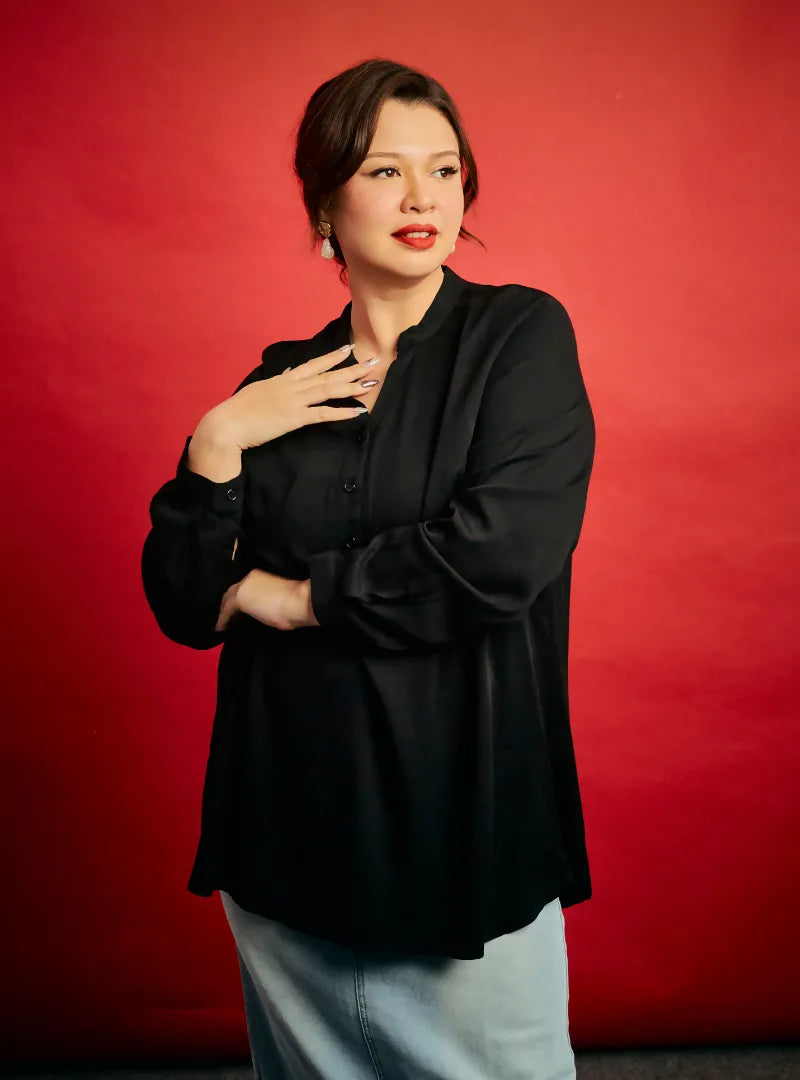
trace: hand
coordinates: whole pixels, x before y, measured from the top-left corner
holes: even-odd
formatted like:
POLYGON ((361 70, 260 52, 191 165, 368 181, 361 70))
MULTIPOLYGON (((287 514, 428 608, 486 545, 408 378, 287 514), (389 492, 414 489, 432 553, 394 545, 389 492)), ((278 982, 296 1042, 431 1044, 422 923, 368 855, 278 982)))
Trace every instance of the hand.
POLYGON ((201 421, 205 431, 212 429, 218 440, 228 442, 240 451, 269 442, 288 432, 310 424, 351 418, 363 412, 363 406, 356 408, 340 408, 318 404, 326 400, 367 394, 375 386, 373 367, 369 362, 353 365, 335 371, 329 370, 342 361, 353 346, 347 346, 285 370, 281 374, 249 384, 210 411, 201 421), (367 386, 361 385, 364 380, 371 383, 367 386))
POLYGON ((302 581, 284 578, 262 570, 253 570, 227 590, 222 599, 219 616, 215 629, 219 632, 223 632, 237 613, 246 614, 269 626, 282 630, 289 630, 307 626, 318 626, 311 604, 309 579, 302 581))

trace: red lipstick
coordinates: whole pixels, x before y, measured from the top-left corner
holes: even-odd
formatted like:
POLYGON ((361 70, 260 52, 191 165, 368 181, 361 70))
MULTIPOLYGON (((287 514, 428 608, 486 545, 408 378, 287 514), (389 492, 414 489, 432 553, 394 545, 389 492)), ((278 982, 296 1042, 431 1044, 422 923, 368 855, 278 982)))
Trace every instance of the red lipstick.
POLYGON ((398 241, 409 247, 420 249, 429 249, 435 244, 438 231, 434 225, 428 224, 415 224, 417 223, 404 226, 392 234, 398 241), (418 233, 425 232, 431 234, 426 237, 422 237, 408 236, 409 233, 418 233))

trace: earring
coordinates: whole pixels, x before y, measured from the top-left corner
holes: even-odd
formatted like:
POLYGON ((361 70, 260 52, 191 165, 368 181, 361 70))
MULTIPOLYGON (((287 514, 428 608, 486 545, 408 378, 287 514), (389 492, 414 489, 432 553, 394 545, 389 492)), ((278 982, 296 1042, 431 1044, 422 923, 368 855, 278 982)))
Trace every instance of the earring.
POLYGON ((329 222, 325 221, 321 221, 317 229, 324 238, 321 248, 321 254, 323 258, 328 259, 333 258, 335 253, 329 238, 332 232, 332 228, 329 222))

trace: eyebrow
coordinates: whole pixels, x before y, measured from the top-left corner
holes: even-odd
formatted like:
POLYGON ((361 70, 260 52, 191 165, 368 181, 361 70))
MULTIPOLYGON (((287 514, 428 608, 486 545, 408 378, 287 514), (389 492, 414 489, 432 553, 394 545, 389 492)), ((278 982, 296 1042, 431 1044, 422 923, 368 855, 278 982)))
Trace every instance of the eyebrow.
MULTIPOLYGON (((404 155, 394 152, 374 152, 366 155, 365 159, 372 157, 388 157, 399 158, 404 155)), ((433 153, 428 157, 431 159, 449 155, 460 156, 457 150, 446 150, 439 152, 433 153)))

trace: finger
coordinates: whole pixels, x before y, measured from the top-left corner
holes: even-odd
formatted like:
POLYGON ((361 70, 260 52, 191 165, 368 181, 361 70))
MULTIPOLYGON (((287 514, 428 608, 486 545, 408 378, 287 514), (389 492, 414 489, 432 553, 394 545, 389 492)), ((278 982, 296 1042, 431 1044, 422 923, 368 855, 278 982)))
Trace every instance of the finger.
POLYGON ((345 368, 330 371, 307 377, 302 380, 302 389, 330 388, 355 384, 364 379, 371 380, 377 378, 375 371, 375 365, 380 363, 380 357, 376 357, 369 361, 349 366, 345 368))
POLYGON ((299 398, 302 404, 308 406, 318 405, 329 399, 339 399, 347 397, 357 397, 368 394, 373 390, 378 381, 366 380, 371 385, 365 386, 359 383, 334 386, 326 384, 322 386, 304 388, 298 391, 299 398))
POLYGON ((295 375, 301 378, 322 373, 332 368, 338 363, 342 362, 352 349, 352 343, 337 349, 318 357, 315 357, 293 369, 295 375))
POLYGON ((343 407, 341 408, 321 405, 310 408, 306 410, 307 417, 305 422, 312 424, 337 420, 350 419, 357 416, 363 415, 369 411, 363 406, 348 408, 343 407))
POLYGON ((340 396, 355 392, 356 387, 367 384, 367 389, 371 389, 381 381, 373 367, 366 364, 359 364, 345 369, 325 373, 303 380, 298 388, 301 393, 310 391, 324 395, 317 400, 323 400, 327 397, 340 396))
POLYGON ((227 626, 230 621, 233 611, 233 607, 231 603, 227 598, 227 593, 223 598, 215 630, 219 632, 223 631, 227 626))

